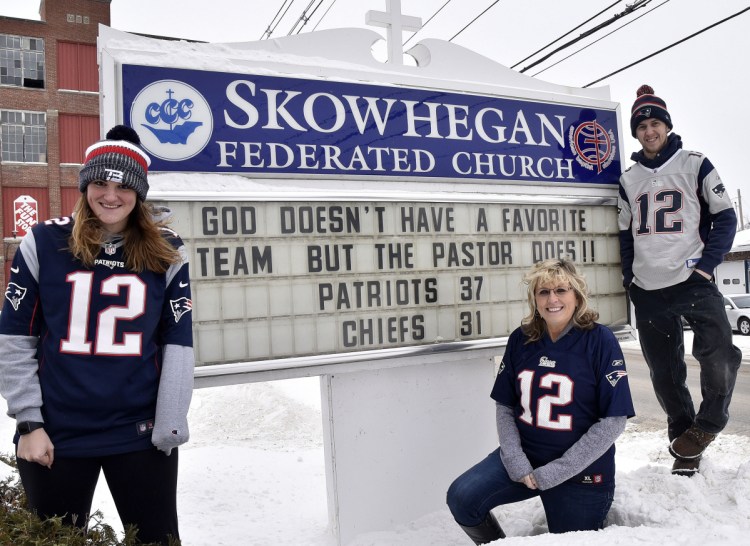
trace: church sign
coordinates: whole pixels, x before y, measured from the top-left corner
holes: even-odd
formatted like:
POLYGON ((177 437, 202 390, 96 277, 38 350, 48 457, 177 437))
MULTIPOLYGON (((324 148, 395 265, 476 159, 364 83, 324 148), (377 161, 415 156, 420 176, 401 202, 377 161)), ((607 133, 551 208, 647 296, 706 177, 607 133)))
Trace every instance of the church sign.
POLYGON ((568 257, 580 265, 590 281, 593 302, 605 324, 625 324, 627 311, 620 275, 615 202, 621 159, 619 107, 601 91, 572 89, 536 81, 463 49, 433 41, 428 56, 413 50, 421 67, 402 67, 392 58, 385 66, 370 55, 371 30, 344 29, 240 46, 154 41, 105 28, 100 38, 103 98, 102 129, 121 122, 135 127, 151 159, 149 196, 174 210, 174 228, 187 244, 191 266, 196 357, 200 365, 264 361, 496 339, 500 340, 518 326, 526 311, 523 272, 540 259, 568 257))
POLYGON ((131 65, 122 65, 124 121, 138 130, 147 151, 154 159, 152 170, 324 177, 348 176, 433 178, 469 180, 616 184, 620 168, 616 135, 616 111, 477 94, 286 77, 131 65))

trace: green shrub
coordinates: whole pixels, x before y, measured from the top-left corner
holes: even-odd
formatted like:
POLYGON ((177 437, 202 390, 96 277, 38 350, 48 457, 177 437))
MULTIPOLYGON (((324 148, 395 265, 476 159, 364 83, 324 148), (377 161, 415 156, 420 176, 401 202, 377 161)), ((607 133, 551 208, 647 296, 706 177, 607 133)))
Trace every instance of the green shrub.
MULTIPOLYGON (((26 508, 25 495, 18 476, 14 475, 0 481, 0 546, 136 546, 147 546, 137 542, 135 538, 136 530, 131 527, 127 528, 121 540, 118 539, 113 528, 103 522, 103 515, 98 511, 90 516, 87 533, 80 529, 62 524, 61 518, 40 519, 26 508)), ((0 464, 4 463, 16 468, 15 458, 0 454, 0 464)), ((178 541, 170 541, 170 545, 177 546, 178 541)))

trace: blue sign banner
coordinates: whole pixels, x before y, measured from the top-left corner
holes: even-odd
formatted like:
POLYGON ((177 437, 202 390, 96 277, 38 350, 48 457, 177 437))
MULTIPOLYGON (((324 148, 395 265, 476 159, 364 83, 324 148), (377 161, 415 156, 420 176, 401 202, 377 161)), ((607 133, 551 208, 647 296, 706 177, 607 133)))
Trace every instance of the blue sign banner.
POLYGON ((615 110, 398 86, 143 66, 123 64, 122 69, 123 120, 139 133, 144 147, 152 157, 151 171, 228 173, 258 176, 301 175, 307 177, 360 177, 468 180, 486 182, 532 182, 578 184, 617 184, 622 165, 617 146, 619 136, 615 110))

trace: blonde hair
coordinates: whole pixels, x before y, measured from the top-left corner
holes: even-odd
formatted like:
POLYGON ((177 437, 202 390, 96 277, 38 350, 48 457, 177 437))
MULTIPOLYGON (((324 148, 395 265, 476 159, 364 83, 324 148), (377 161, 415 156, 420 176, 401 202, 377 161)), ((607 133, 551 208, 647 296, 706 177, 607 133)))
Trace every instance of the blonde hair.
MULTIPOLYGON (((154 221, 154 211, 152 206, 138 199, 135 207, 129 216, 127 227, 123 233, 124 243, 124 258, 127 269, 138 273, 147 270, 157 273, 165 273, 171 265, 180 262, 180 254, 162 235, 162 229, 167 223, 154 221)), ((105 234, 101 223, 91 209, 84 193, 77 202, 74 209, 74 223, 69 242, 69 251, 87 267, 93 267, 95 260, 100 253, 105 234)))
POLYGON ((566 259, 550 259, 536 263, 524 276, 523 282, 527 285, 527 295, 530 312, 522 321, 521 326, 523 332, 528 337, 526 344, 541 339, 546 329, 546 323, 537 311, 536 302, 536 291, 539 286, 546 285, 552 285, 569 284, 575 293, 577 304, 572 319, 574 326, 584 330, 593 328, 595 322, 599 317, 598 312, 589 307, 588 288, 585 278, 578 272, 573 262, 566 259))

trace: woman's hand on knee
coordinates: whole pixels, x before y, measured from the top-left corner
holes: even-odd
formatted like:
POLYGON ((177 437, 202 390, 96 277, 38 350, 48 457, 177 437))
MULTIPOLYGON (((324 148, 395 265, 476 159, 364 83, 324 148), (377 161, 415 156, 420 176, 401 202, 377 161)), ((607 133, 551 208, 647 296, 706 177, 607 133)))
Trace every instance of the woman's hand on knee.
POLYGON ((537 489, 537 484, 535 479, 533 475, 533 473, 529 473, 521 479, 521 482, 525 484, 529 489, 537 489))
POLYGON ((54 459, 54 446, 46 432, 42 427, 27 434, 21 435, 18 442, 17 457, 28 461, 40 464, 50 469, 54 459))

